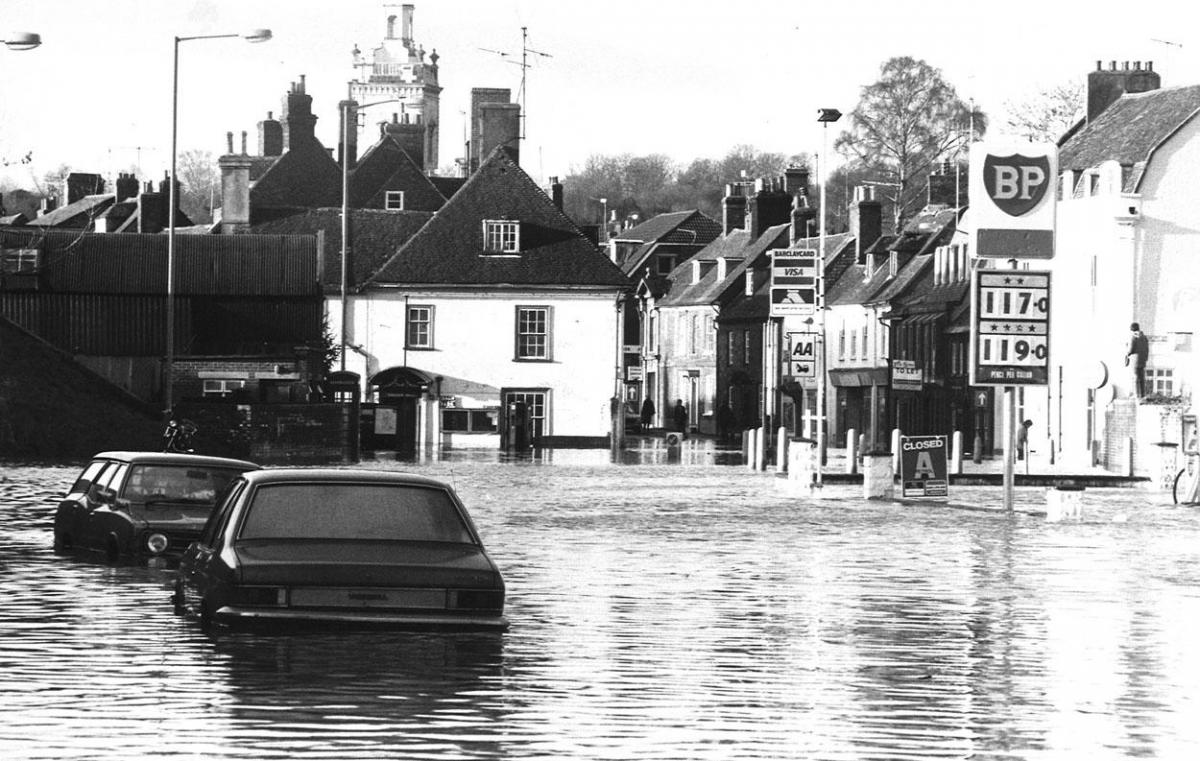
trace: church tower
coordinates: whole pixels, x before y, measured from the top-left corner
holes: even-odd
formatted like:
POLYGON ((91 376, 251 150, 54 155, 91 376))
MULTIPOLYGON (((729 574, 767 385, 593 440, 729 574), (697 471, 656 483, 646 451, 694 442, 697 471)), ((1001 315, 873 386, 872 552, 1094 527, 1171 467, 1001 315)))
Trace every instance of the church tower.
POLYGON ((360 104, 359 113, 366 113, 365 125, 380 124, 380 135, 368 134, 367 142, 371 143, 384 134, 396 134, 415 162, 428 174, 438 168, 438 149, 439 97, 442 88, 438 84, 438 55, 434 49, 427 59, 425 49, 414 41, 413 32, 414 5, 383 2, 383 8, 386 26, 386 35, 381 44, 372 51, 369 60, 356 46, 353 52, 355 77, 350 87, 350 98, 360 104), (380 102, 388 102, 362 109, 361 105, 380 102))

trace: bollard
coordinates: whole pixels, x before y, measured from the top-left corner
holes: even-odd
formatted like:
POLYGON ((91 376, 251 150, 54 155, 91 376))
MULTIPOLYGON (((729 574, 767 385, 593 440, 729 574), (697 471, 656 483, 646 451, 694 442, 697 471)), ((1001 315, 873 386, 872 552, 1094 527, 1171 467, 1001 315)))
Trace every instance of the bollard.
POLYGON ((755 470, 758 466, 758 454, 757 450, 758 438, 756 434, 758 429, 750 429, 748 432, 748 441, 746 465, 748 469, 755 470))
POLYGON ((744 462, 749 463, 750 459, 749 444, 749 429, 744 429, 741 434, 742 438, 742 453, 744 462))
POLYGON ((955 431, 952 436, 951 451, 951 460, 949 464, 950 474, 961 474, 963 471, 963 436, 961 431, 955 431))
POLYGON ((1132 478, 1135 474, 1135 466, 1136 462, 1134 437, 1128 436, 1126 439, 1127 465, 1127 475, 1132 478))
POLYGON ((888 453, 874 453, 864 454, 863 493, 864 499, 871 500, 876 500, 880 499, 889 500, 894 498, 894 471, 892 467, 892 455, 888 453))
POLYGON ((858 441, 855 429, 851 428, 846 431, 846 468, 845 472, 848 474, 855 474, 858 470, 857 466, 858 454, 857 447, 858 441))
POLYGON ((764 427, 760 427, 755 430, 755 440, 756 438, 755 449, 756 457, 754 470, 765 470, 767 437, 766 439, 767 429, 764 427))
POLYGON ((892 466, 893 472, 899 472, 900 468, 900 440, 901 434, 900 429, 897 428, 892 430, 891 440, 892 466))
POLYGON ((983 439, 981 434, 977 432, 974 437, 973 442, 973 461, 976 465, 982 463, 983 457, 983 439))
POLYGON ((786 428, 781 426, 777 432, 776 461, 776 473, 787 473, 788 452, 789 438, 786 428))

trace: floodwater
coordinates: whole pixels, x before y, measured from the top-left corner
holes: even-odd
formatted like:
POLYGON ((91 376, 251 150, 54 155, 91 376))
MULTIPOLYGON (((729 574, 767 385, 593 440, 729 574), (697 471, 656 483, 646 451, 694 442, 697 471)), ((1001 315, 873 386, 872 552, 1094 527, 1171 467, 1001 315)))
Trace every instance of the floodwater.
MULTIPOLYGON (((51 553, 51 523, 57 496, 76 474, 77 466, 0 466, 0 757, 7 759, 930 759, 1197 758, 1200 749, 1200 508, 1175 507, 1159 493, 1139 490, 1087 490, 1082 520, 1053 523, 1032 515, 862 501, 859 487, 827 487, 827 498, 806 502, 782 494, 773 475, 726 464, 710 452, 688 451, 671 462, 658 451, 628 453, 611 465, 606 452, 564 453, 526 461, 464 456, 416 464, 379 461, 369 467, 413 470, 454 482, 508 580, 510 631, 491 635, 388 633, 208 633, 171 613, 169 569, 107 565, 51 553)), ((952 502, 998 506, 998 488, 952 488, 952 502)), ((1044 495, 1033 488, 1020 493, 1020 505, 1037 507, 1044 495)))

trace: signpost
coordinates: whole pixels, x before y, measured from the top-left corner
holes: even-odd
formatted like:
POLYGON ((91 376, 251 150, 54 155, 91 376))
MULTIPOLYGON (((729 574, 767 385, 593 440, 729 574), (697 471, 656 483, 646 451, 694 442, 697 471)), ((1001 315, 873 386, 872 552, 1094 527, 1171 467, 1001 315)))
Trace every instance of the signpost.
POLYGON ((812 249, 777 249, 772 252, 771 308, 770 317, 801 316, 815 315, 819 307, 819 296, 823 291, 823 268, 817 251, 812 249))
POLYGON ((970 150, 969 192, 974 225, 974 254, 1012 261, 1011 270, 987 269, 974 272, 972 290, 971 384, 1004 386, 1006 431, 1004 474, 1004 507, 1013 510, 1015 427, 1015 387, 1049 385, 1049 360, 1050 272, 1020 270, 1020 259, 1053 259, 1055 240, 1058 163, 1057 147, 1052 143, 974 142, 970 150))
POLYGON ((948 498, 948 469, 947 465, 948 437, 944 435, 934 436, 901 436, 900 476, 902 487, 902 497, 948 498))

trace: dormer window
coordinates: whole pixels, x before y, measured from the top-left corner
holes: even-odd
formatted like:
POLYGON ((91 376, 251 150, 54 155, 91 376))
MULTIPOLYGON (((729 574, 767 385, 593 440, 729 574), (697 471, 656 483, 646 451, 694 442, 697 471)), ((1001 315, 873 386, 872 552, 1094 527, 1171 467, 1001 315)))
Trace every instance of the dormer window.
POLYGON ((486 253, 516 253, 520 252, 519 241, 519 223, 515 221, 499 220, 483 220, 484 248, 486 253))
POLYGON ((405 206, 404 200, 405 195, 404 191, 394 190, 388 190, 385 194, 385 210, 391 210, 393 211, 404 210, 405 206))
POLYGON ((899 256, 897 252, 891 251, 889 259, 889 277, 893 278, 897 276, 899 267, 899 256))

